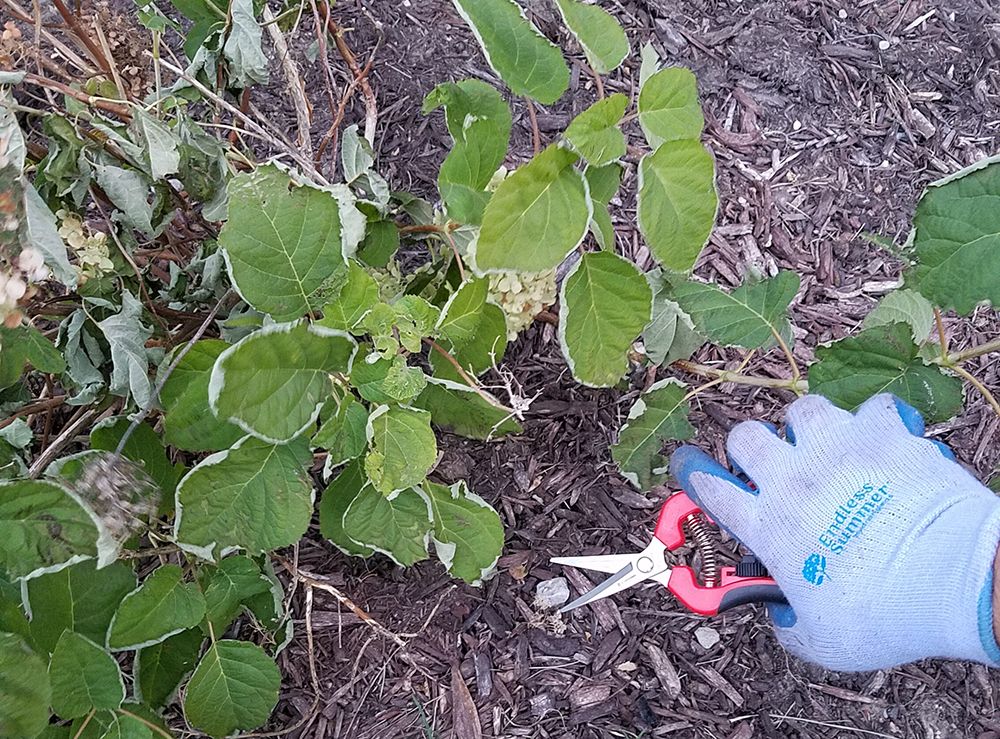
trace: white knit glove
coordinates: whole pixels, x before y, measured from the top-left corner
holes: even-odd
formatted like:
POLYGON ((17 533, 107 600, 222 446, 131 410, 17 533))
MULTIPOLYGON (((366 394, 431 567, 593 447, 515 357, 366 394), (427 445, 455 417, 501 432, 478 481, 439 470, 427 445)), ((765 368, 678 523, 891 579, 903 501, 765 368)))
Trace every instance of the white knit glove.
POLYGON ((832 669, 854 671, 883 668, 928 657, 946 657, 1000 665, 1000 652, 992 629, 992 568, 1000 535, 1000 499, 965 470, 941 444, 923 438, 924 424, 916 410, 890 395, 872 397, 853 415, 819 396, 806 396, 788 406, 785 442, 766 424, 752 421, 738 424, 729 435, 727 449, 734 468, 751 479, 756 491, 699 450, 682 446, 671 459, 671 472, 712 517, 761 559, 786 595, 790 605, 769 606, 779 641, 796 656, 832 669))

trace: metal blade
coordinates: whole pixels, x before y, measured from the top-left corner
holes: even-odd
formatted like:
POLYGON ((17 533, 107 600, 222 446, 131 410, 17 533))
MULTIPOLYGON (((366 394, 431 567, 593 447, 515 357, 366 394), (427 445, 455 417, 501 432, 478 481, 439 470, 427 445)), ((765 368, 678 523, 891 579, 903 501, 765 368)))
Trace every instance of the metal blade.
POLYGON ((607 555, 577 556, 555 557, 550 559, 550 563, 571 566, 576 568, 608 573, 617 573, 636 558, 636 554, 609 554, 607 555))
POLYGON ((613 595, 624 590, 641 581, 646 579, 646 575, 636 572, 631 562, 618 572, 605 580, 599 585, 560 609, 559 613, 564 613, 597 600, 613 595))

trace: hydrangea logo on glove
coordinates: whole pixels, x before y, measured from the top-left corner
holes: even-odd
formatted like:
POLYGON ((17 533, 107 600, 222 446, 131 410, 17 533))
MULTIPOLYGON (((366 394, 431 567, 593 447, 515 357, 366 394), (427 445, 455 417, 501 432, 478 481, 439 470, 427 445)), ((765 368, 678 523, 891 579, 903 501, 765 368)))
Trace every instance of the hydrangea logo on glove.
POLYGON ((767 425, 753 421, 737 424, 726 443, 734 474, 694 447, 681 447, 671 459, 671 473, 708 514, 758 556, 788 598, 789 606, 769 606, 778 638, 785 647, 802 658, 836 670, 874 670, 929 657, 947 657, 1000 665, 1000 652, 992 631, 992 569, 1000 536, 1000 499, 969 473, 940 444, 924 438, 923 418, 911 407, 891 395, 876 395, 851 414, 814 394, 793 402, 786 412, 786 440, 767 425))

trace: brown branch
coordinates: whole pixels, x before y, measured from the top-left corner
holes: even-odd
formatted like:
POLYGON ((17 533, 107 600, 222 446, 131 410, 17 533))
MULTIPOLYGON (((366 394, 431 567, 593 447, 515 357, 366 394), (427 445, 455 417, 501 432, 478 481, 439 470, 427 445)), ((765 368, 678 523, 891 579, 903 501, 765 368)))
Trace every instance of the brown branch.
POLYGON ((57 10, 74 34, 87 49, 91 57, 106 74, 111 74, 111 68, 107 59, 101 50, 82 26, 80 19, 69 10, 62 0, 52 0, 57 10))
POLYGON ((275 16, 266 3, 263 10, 263 17, 266 22, 266 27, 280 61, 296 115, 297 133, 296 142, 306 155, 311 157, 313 153, 310 135, 311 107, 306 96, 305 88, 294 59, 290 53, 282 31, 274 21, 275 16))
POLYGON ((534 102, 529 98, 525 98, 527 106, 532 132, 533 150, 535 156, 541 152, 541 135, 536 112, 534 106, 534 102))
MULTIPOLYGON (((364 69, 360 67, 354 54, 346 42, 343 31, 332 17, 326 0, 319 0, 319 4, 325 11, 327 29, 333 38, 340 54, 360 86, 365 99, 366 115, 364 135, 370 144, 374 144, 375 128, 377 121, 377 101, 373 90, 368 80, 368 71, 374 59, 374 49, 368 63, 364 69)), ((375 47, 381 44, 381 38, 375 47)))
POLYGON ((82 92, 60 82, 30 72, 25 74, 25 81, 38 86, 56 91, 69 96, 89 106, 112 113, 127 121, 133 117, 127 105, 115 103, 104 99, 95 97, 82 92))
POLYGON ((44 411, 48 411, 62 405, 66 400, 68 396, 63 395, 35 401, 24 406, 15 411, 7 418, 0 421, 0 429, 4 428, 10 425, 18 418, 32 415, 44 411))

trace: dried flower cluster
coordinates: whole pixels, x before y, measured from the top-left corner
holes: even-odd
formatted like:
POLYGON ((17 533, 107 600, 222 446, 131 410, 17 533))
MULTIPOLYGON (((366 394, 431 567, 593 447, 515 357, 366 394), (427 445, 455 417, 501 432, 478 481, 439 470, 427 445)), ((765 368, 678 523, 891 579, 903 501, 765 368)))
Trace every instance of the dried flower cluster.
POLYGON ((520 332, 527 328, 541 311, 555 303, 557 294, 556 271, 551 270, 537 274, 531 274, 508 272, 490 276, 489 298, 503 310, 506 318, 509 339, 514 340, 520 332))
POLYGON ((81 283, 91 278, 95 278, 114 270, 114 264, 111 260, 107 240, 107 234, 100 231, 92 231, 77 214, 61 209, 55 214, 60 221, 58 233, 65 241, 76 260, 76 266, 81 283))

